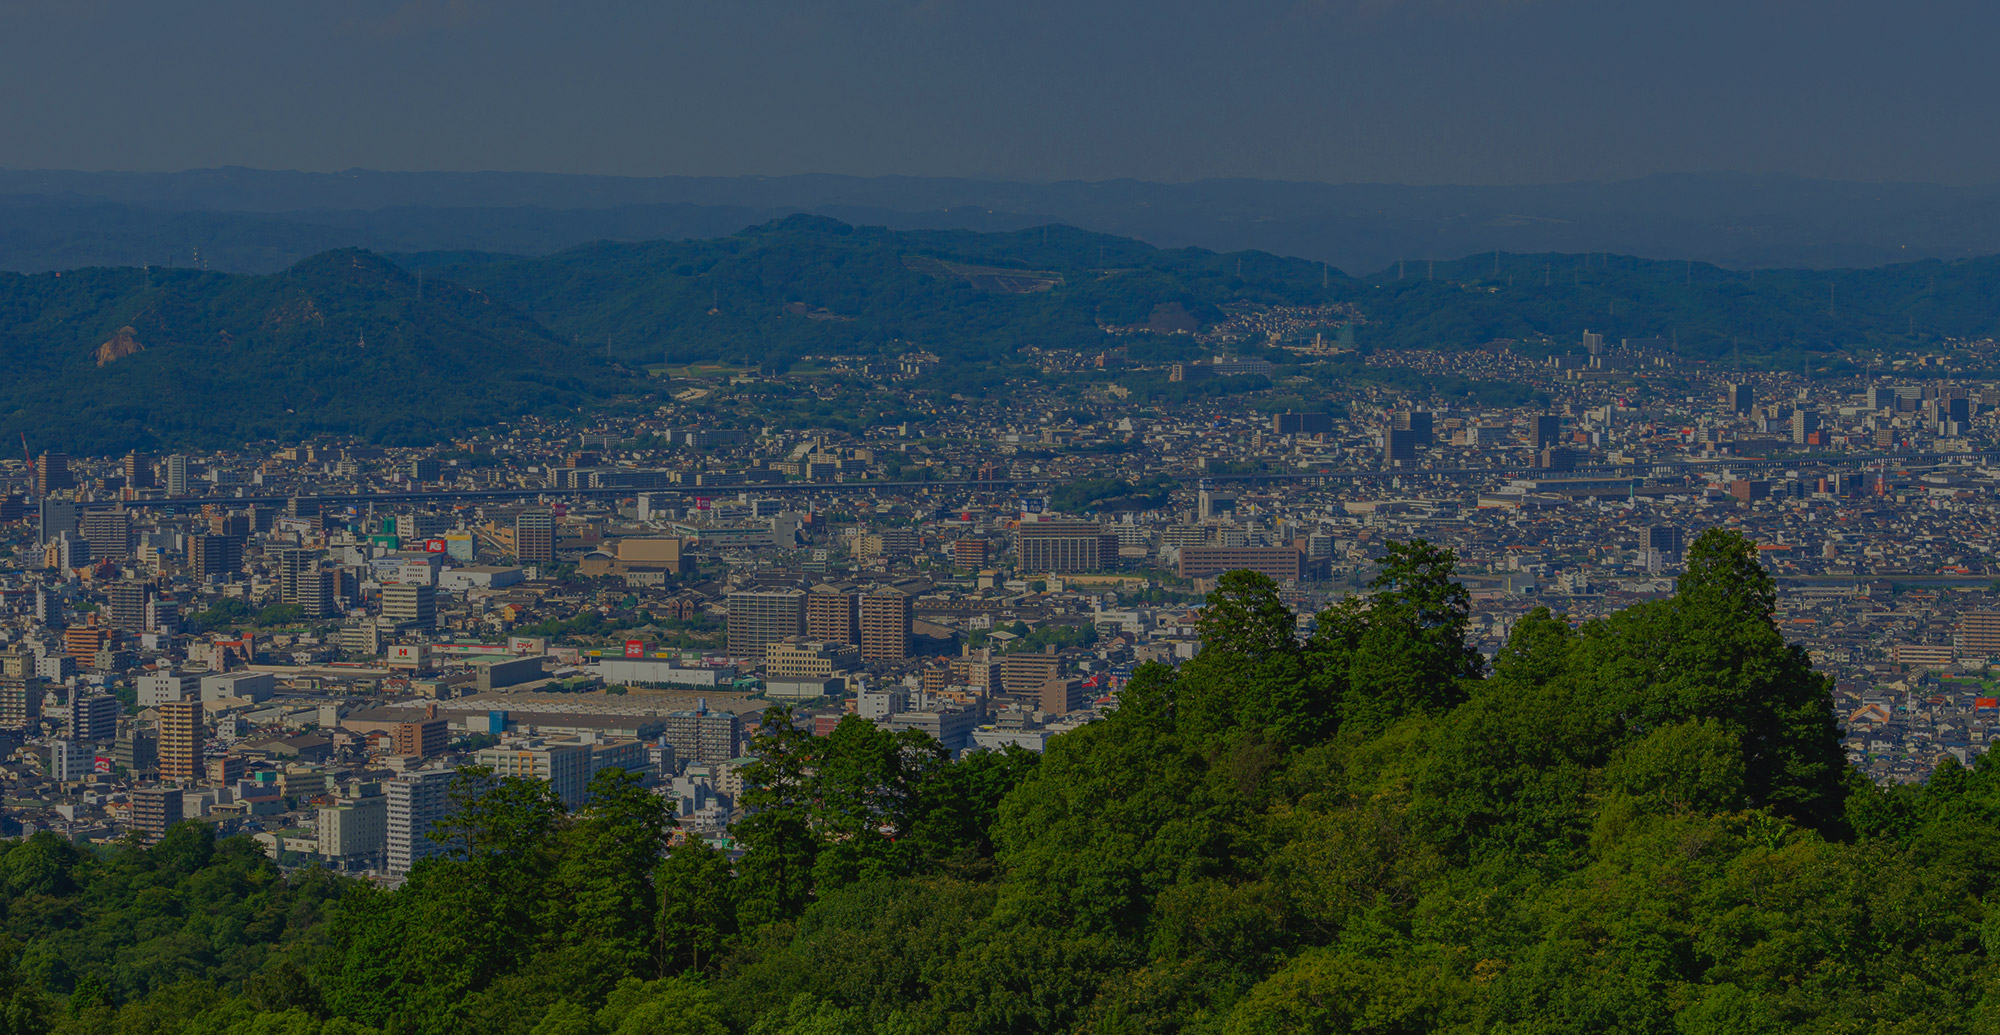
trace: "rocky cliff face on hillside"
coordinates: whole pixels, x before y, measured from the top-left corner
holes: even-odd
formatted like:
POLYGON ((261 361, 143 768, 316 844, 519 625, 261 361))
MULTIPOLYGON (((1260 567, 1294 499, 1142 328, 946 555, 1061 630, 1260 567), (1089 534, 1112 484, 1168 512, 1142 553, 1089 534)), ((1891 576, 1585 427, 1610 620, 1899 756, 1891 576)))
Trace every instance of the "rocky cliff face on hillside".
POLYGON ((145 350, 145 346, 136 339, 134 327, 128 325, 120 328, 110 339, 99 345, 95 351, 96 366, 101 368, 118 360, 145 350))

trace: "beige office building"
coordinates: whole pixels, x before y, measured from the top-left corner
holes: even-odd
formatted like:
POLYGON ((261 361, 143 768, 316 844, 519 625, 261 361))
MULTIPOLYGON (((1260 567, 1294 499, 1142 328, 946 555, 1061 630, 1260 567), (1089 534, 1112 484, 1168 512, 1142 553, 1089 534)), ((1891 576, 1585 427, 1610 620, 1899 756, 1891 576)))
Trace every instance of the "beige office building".
POLYGON ((869 661, 898 661, 908 657, 912 622, 912 602, 906 594, 886 588, 862 597, 859 604, 859 647, 862 658, 869 661))
POLYGON ((789 679, 824 678, 853 667, 859 661, 859 651, 852 645, 839 642, 818 641, 805 638, 792 638, 767 646, 765 656, 765 674, 768 678, 789 679))
POLYGON ((799 590, 737 591, 728 595, 727 650, 737 655, 761 655, 773 643, 804 634, 806 593, 799 590))

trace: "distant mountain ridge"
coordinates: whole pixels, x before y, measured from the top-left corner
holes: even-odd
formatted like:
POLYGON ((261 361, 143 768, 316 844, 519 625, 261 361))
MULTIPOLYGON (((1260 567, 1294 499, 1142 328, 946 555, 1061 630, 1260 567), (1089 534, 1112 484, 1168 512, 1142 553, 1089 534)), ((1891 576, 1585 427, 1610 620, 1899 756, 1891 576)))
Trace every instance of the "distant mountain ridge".
MULTIPOLYGON (((816 217, 794 216, 716 240, 593 244, 542 257, 468 255, 403 257, 531 314, 559 333, 602 342, 627 363, 722 358, 779 367, 799 355, 880 350, 897 341, 929 348, 957 363, 1009 362, 1020 347, 1094 349, 1108 344, 1104 328, 1148 324, 1159 306, 1179 307, 1203 326, 1218 320, 1225 304, 1351 305, 1364 315, 1354 337, 1368 348, 1466 347, 1500 339, 1577 341, 1585 329, 1618 338, 1667 338, 1690 356, 1805 354, 1833 356, 1852 346, 1895 349, 2000 333, 2000 258, 1916 262, 1872 269, 1734 271, 1711 265, 1607 255, 1489 253, 1440 262, 1407 263, 1356 276, 1317 262, 1265 253, 1155 248, 1140 241, 1057 226, 996 234, 852 227, 816 217), (1019 293, 978 289, 976 279, 942 279, 925 273, 928 264, 1016 268, 1023 279, 1053 278, 1045 289, 1019 293), (786 319, 792 303, 852 318, 839 321, 786 319)), ((1193 351, 1193 343, 1154 335, 1148 346, 1193 351)))
POLYGON ((341 249, 312 257, 278 274, 251 276, 185 270, 95 269, 36 275, 0 274, 0 350, 10 375, 0 379, 0 436, 14 442, 24 432, 35 447, 91 453, 179 446, 233 447, 258 438, 294 440, 321 433, 352 434, 383 441, 432 442, 453 432, 523 414, 565 412, 608 396, 617 384, 602 360, 480 293, 432 278, 426 282, 376 254, 341 249))
POLYGON ((1441 260, 1478 252, 1599 252, 1706 262, 1732 268, 1853 267, 2000 253, 2000 185, 1869 184, 1730 174, 1658 176, 1622 182, 1508 186, 1337 185, 1250 180, 1215 180, 1176 184, 1136 181, 1029 183, 922 177, 623 177, 512 173, 307 173, 224 168, 171 173, 107 173, 0 170, 0 269, 33 271, 94 265, 197 265, 239 272, 272 272, 315 252, 349 246, 384 251, 470 250, 546 254, 594 240, 705 239, 799 212, 896 229, 960 229, 999 232, 1059 223, 1170 247, 1270 251, 1357 269, 1379 269, 1398 260, 1441 260))
MULTIPOLYGON (((1657 339, 1696 359, 1740 355, 1764 364, 1857 370, 1854 348, 1892 352, 1934 347, 1943 339, 2000 336, 2000 257, 1908 263, 1866 270, 1745 270, 1608 255, 1484 253, 1450 261, 1397 264, 1357 277, 1325 263, 1264 253, 1155 248, 1145 242, 1055 225, 1004 233, 861 227, 799 214, 717 238, 593 243, 538 257, 461 250, 386 256, 358 249, 333 249, 264 276, 166 268, 89 268, 61 273, 0 275, 0 437, 86 453, 349 434, 387 442, 424 443, 527 413, 565 414, 650 388, 633 374, 642 365, 718 359, 778 372, 833 356, 874 357, 929 350, 945 362, 912 392, 983 395, 1013 379, 1042 377, 1041 353, 1125 351, 1132 363, 1155 366, 1215 351, 1183 331, 1210 328, 1244 306, 1302 306, 1329 336, 1349 336, 1360 349, 1459 348, 1511 338, 1530 350, 1566 351, 1589 329, 1610 338, 1657 339)), ((1232 349, 1290 363, 1290 354, 1244 339, 1232 349)), ((1313 370, 1319 380, 1369 376, 1358 368, 1313 370)))

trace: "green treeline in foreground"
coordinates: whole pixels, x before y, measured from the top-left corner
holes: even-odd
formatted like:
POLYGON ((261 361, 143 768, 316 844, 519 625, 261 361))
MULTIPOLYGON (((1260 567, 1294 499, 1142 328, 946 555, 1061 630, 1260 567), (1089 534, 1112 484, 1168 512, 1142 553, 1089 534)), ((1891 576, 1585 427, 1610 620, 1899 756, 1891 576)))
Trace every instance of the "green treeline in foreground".
POLYGON ((1053 740, 1044 756, 982 755, 952 764, 927 739, 891 736, 853 718, 818 740, 767 714, 739 865, 696 842, 659 854, 671 829, 660 802, 618 773, 600 777, 589 809, 567 817, 539 783, 466 780, 445 857, 425 863, 394 893, 309 872, 282 877, 244 845, 181 826, 159 845, 90 858, 43 834, 0 854, 8 964, 0 979, 0 1032, 844 1035, 867 1033, 1543 1033, 1980 1032, 2000 1029, 2000 818, 2000 766, 1944 764, 1925 787, 1880 790, 1854 776, 1838 748, 1827 683, 1772 625, 1773 585, 1740 535, 1710 531, 1695 544, 1678 596, 1577 626, 1542 611, 1519 622, 1491 666, 1465 645, 1467 594, 1450 581, 1451 557, 1421 542, 1394 547, 1371 596, 1330 608, 1304 643, 1268 580, 1229 574, 1203 614, 1204 651, 1177 672, 1151 665, 1137 673, 1110 718, 1053 740))

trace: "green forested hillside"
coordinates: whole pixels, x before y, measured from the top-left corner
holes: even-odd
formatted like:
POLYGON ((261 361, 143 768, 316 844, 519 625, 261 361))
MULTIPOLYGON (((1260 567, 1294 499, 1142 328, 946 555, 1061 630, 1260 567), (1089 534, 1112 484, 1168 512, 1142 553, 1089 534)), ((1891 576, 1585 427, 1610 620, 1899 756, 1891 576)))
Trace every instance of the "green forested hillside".
POLYGON ((181 270, 90 269, 34 276, 0 274, 0 349, 13 376, 0 381, 0 436, 76 452, 229 444, 332 432, 411 444, 525 413, 559 412, 650 387, 628 371, 645 364, 719 359, 781 372, 814 355, 888 356, 924 348, 947 360, 927 388, 973 393, 1041 369, 1027 349, 1129 348, 1132 361, 1155 364, 1211 351, 1172 329, 1212 326, 1229 304, 1346 306, 1360 348, 1468 347, 1513 338, 1529 349, 1568 350, 1586 328, 1617 338, 1662 337, 1690 356, 1857 369, 1868 355, 2000 334, 2000 257, 1845 271, 1730 271, 1692 264, 1601 256, 1483 256, 1360 277, 1272 254, 1171 250, 1057 226, 1005 234, 884 230, 800 215, 714 240, 596 244, 537 258, 447 252, 390 260, 355 250, 324 253, 275 275, 250 277, 181 270), (98 366, 98 348, 128 327, 141 350, 98 366), (1155 332, 1113 335, 1106 330, 1140 325, 1155 332))
POLYGON ((954 231, 889 231, 801 215, 714 240, 633 244, 601 243, 534 259, 446 257, 435 271, 518 307, 558 332, 602 344, 628 363, 717 358, 782 370, 803 355, 889 353, 925 347, 955 362, 1012 362, 1019 347, 1096 348, 1111 343, 1100 326, 1145 323, 1156 305, 1175 302, 1213 321, 1228 301, 1301 302, 1320 297, 1320 265, 1254 254, 1238 279, 1235 257, 1194 250, 1162 251, 1138 242, 1058 227, 1002 235, 954 231), (981 287, 924 259, 1050 272, 1062 281, 1050 290, 1013 293, 981 287))
MULTIPOLYGON (((1420 543, 1395 546, 1371 595, 1327 611, 1304 642, 1270 582, 1245 572, 1227 575, 1202 615, 1203 652, 1180 669, 1142 668, 1109 718, 1053 740, 1042 758, 1012 753, 948 761, 922 736, 887 734, 854 717, 817 739, 767 713, 736 862, 696 841, 657 855, 670 830, 659 799, 608 773, 588 810, 566 818, 541 783, 467 779, 445 857, 426 862, 395 892, 290 879, 211 880, 200 864, 173 886, 202 889, 218 919, 178 922, 184 982, 133 977, 117 931, 72 934, 81 903, 113 902, 173 849, 127 850, 94 864, 33 840, 0 854, 12 970, 0 987, 13 1031, 772 1035, 1112 1033, 1473 1033, 1986 1032, 2000 1027, 2000 765, 1942 763, 1925 787, 1881 790, 1857 778, 1842 761, 1826 683, 1772 625, 1773 585, 1739 535, 1709 532, 1695 545, 1677 596, 1577 626, 1543 611, 1521 621, 1491 664, 1465 647, 1466 593, 1450 581, 1450 557, 1420 543), (270 913, 282 893, 302 930, 229 920, 270 913), (325 922, 303 903, 335 899, 325 922), (215 951, 230 936, 257 950, 215 951)), ((161 937, 136 920, 133 939, 161 937)))
POLYGON ((1091 348, 1172 340, 1106 337, 1101 326, 1144 324, 1160 305, 1176 305, 1206 324, 1228 303, 1351 304, 1362 314, 1355 340, 1366 348, 1464 347, 1501 339, 1552 339, 1572 345, 1586 328, 1618 338, 1666 337, 1687 354, 1710 359, 1739 352, 1753 361, 1801 351, 1827 354, 1928 345, 1942 338, 2000 335, 2000 258, 1922 263, 1862 270, 1740 272, 1699 264, 1599 255, 1487 255, 1353 276, 1307 261, 1264 254, 1153 248, 1140 242, 1056 227, 995 235, 956 231, 886 231, 801 215, 717 240, 592 245, 537 259, 462 255, 412 258, 532 314, 559 332, 603 344, 628 362, 721 358, 779 368, 804 354, 892 352, 920 345, 957 362, 1008 363, 1019 347, 1091 348), (911 269, 910 258, 1046 272, 1061 279, 1049 290, 1014 295, 911 269), (815 312, 817 319, 786 309, 790 303, 815 312))
POLYGON ((1924 262, 1864 269, 1739 271, 1692 263, 1600 255, 1477 255, 1454 262, 1406 265, 1354 281, 1354 300, 1377 326, 1363 340, 1398 347, 1471 344, 1501 338, 1553 337, 1569 345, 1587 328, 1610 339, 1660 337, 1675 341, 1683 354, 1715 360, 1737 351, 1754 362, 1789 353, 1819 353, 1822 362, 1858 348, 1891 351, 1935 345, 1942 338, 1984 338, 2000 334, 2000 257, 1924 262))
POLYGON ((327 252, 279 274, 255 277, 182 270, 91 269, 39 275, 0 274, 0 354, 7 358, 9 377, 0 378, 0 436, 15 442, 23 431, 34 446, 83 453, 166 446, 228 446, 263 438, 297 439, 321 432, 351 433, 382 441, 433 442, 442 434, 514 415, 580 406, 611 383, 600 360, 478 293, 432 279, 423 284, 402 268, 363 251, 327 252), (99 348, 127 327, 140 350, 99 365, 99 348))

